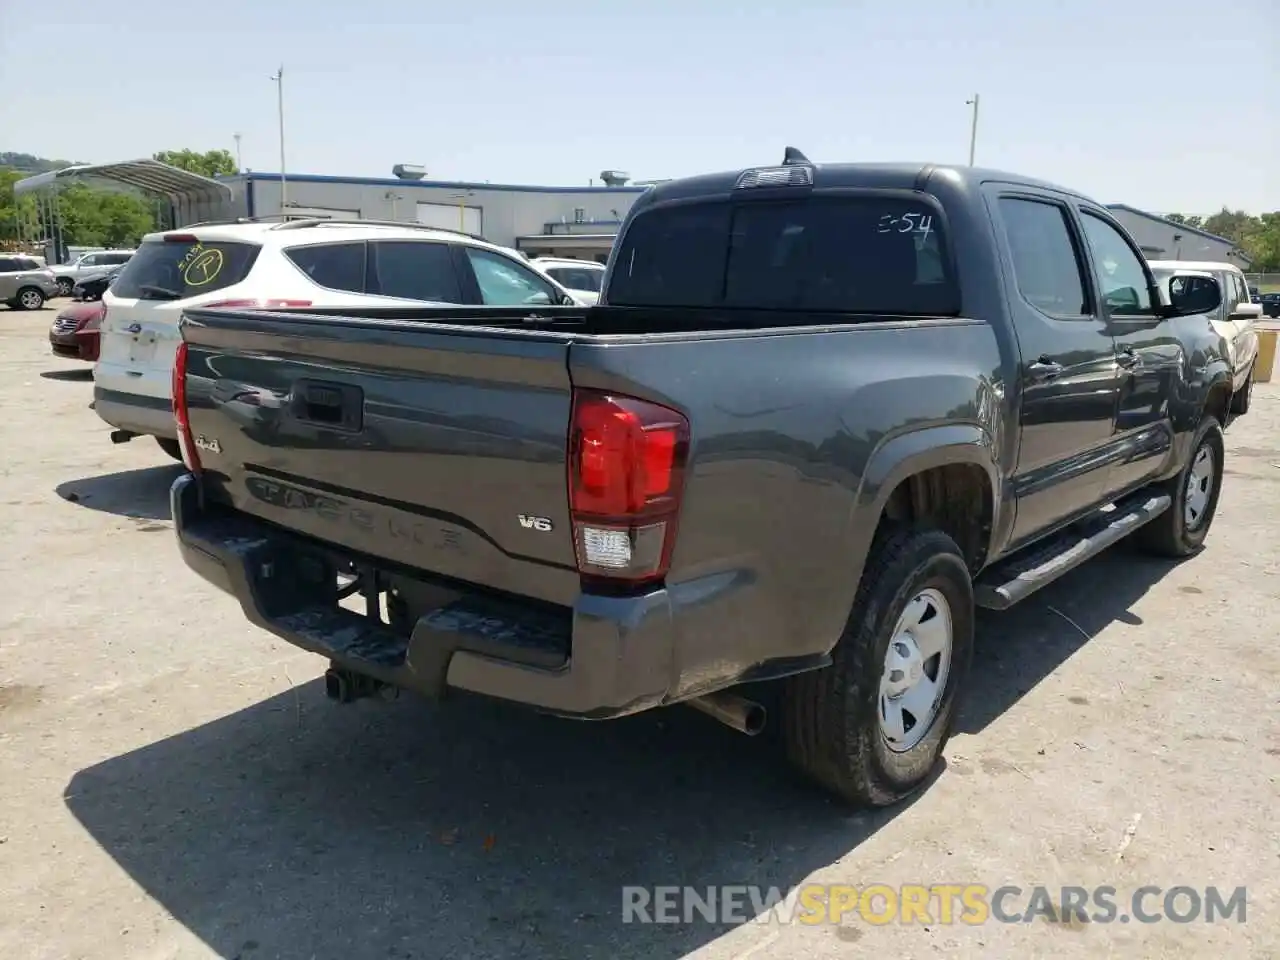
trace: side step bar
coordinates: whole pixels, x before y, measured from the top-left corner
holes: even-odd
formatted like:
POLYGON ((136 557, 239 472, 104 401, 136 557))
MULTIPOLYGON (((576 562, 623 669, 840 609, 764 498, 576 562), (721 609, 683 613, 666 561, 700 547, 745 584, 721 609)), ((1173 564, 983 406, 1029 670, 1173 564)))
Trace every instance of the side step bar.
POLYGON ((974 586, 975 603, 979 607, 996 610, 1007 609, 1114 544, 1163 513, 1172 503, 1169 495, 1140 492, 1113 504, 1074 524, 1040 544, 1033 545, 1026 551, 1001 560, 980 575, 974 586))

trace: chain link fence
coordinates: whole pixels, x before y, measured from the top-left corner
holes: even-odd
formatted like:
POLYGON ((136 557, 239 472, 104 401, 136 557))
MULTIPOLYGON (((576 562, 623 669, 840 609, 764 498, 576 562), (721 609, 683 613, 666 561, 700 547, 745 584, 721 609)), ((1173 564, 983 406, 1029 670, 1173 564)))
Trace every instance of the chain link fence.
POLYGON ((1246 273, 1245 275, 1248 282, 1251 286, 1257 286, 1261 292, 1280 292, 1280 273, 1246 273))

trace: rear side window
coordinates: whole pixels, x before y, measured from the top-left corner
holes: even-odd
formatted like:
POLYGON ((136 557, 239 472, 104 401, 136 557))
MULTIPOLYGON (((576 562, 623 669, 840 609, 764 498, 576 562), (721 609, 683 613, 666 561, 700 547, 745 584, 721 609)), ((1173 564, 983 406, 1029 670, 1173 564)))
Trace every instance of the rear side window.
POLYGON ((301 246, 285 249, 285 256, 315 284, 328 289, 358 293, 363 293, 365 288, 365 270, 366 256, 364 242, 301 246))
POLYGON ((1066 209, 1058 204, 1018 198, 1006 197, 999 200, 999 208, 1014 269, 1016 284, 1022 297, 1044 313, 1054 316, 1077 317, 1091 314, 1081 264, 1068 222, 1066 209))
POLYGON ((11 272, 17 272, 19 268, 16 261, 8 258, 0 258, 0 273, 11 272))
POLYGON ((931 204, 909 199, 874 197, 839 198, 813 197, 795 201, 714 202, 655 209, 638 215, 627 230, 614 265, 606 300, 614 305, 708 307, 721 306, 879 314, 953 315, 959 312, 959 295, 948 264, 943 224, 931 204))
POLYGON ((145 242, 125 265, 111 289, 115 296, 126 299, 180 300, 227 288, 244 280, 251 270, 260 250, 258 245, 225 241, 158 240, 145 242))
POLYGON ((415 300, 449 303, 463 303, 461 287, 450 248, 445 243, 416 241, 376 241, 370 243, 370 275, 368 279, 368 293, 415 300))
POLYGON ((116 254, 105 254, 100 257, 100 262, 105 265, 117 265, 126 263, 130 259, 132 255, 127 253, 120 253, 116 254))
POLYGON ((35 260, 24 258, 19 258, 15 261, 19 270, 27 271, 42 270, 42 266, 35 260))
POLYGON ((580 268, 564 267, 555 267, 545 271, 555 280, 568 289, 585 291, 600 292, 603 271, 580 268))

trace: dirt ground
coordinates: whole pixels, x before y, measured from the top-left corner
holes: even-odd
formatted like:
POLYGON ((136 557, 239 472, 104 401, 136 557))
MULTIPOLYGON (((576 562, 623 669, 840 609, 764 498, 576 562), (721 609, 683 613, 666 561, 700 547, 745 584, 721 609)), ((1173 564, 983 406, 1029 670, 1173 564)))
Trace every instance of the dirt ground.
POLYGON ((1152 561, 1122 545, 1007 614, 982 617, 971 692, 940 776, 915 802, 888 812, 851 814, 792 777, 765 747, 684 708, 605 724, 572 724, 481 701, 330 704, 317 680, 325 664, 248 625, 235 604, 182 567, 172 540, 165 492, 179 469, 149 440, 114 447, 92 410, 89 365, 53 358, 47 345, 51 311, 0 313, 0 821, 0 956, 7 958, 580 958, 1133 957, 1275 958, 1280 955, 1280 665, 1275 626, 1280 603, 1280 387, 1258 387, 1252 413, 1228 429, 1228 475, 1216 523, 1202 554, 1179 565, 1152 561), (1097 886, 1136 887, 1248 887, 1246 922, 895 924, 798 925, 622 924, 622 886, 752 884, 789 888, 801 883, 1097 886))

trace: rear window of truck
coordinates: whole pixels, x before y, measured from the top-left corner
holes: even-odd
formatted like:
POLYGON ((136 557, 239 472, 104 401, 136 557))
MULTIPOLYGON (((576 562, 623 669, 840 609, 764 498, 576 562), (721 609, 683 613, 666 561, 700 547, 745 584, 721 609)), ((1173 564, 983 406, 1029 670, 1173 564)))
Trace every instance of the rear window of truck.
POLYGON ((179 300, 226 288, 242 281, 249 273, 260 249, 258 245, 234 242, 183 239, 149 241, 142 244, 125 266, 112 286, 112 292, 116 297, 128 299, 179 300))
POLYGON ((609 305, 644 307, 730 307, 879 314, 954 315, 959 312, 959 295, 947 258, 944 228, 934 207, 927 202, 896 198, 812 196, 801 200, 729 202, 717 201, 655 208, 637 215, 622 238, 607 291, 609 305))

